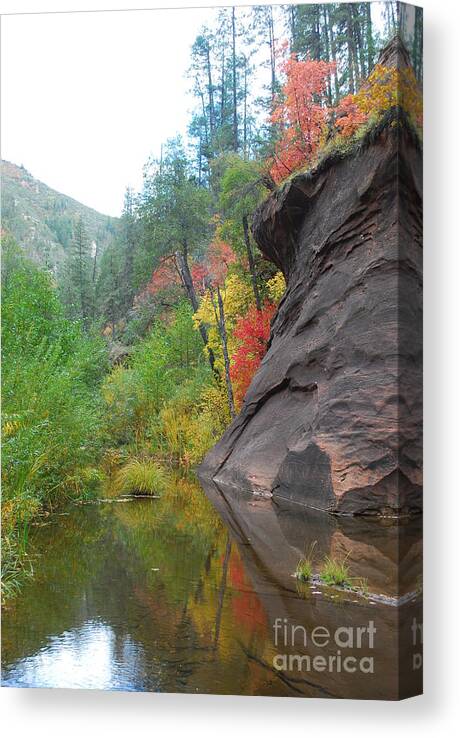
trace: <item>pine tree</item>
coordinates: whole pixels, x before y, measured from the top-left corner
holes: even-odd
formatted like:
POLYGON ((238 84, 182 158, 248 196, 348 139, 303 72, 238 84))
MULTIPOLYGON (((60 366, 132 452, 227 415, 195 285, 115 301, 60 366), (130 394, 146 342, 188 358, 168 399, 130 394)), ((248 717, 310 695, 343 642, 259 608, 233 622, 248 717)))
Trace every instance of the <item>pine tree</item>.
POLYGON ((125 193, 124 204, 121 220, 122 237, 123 243, 124 259, 122 281, 122 305, 126 313, 132 306, 135 291, 133 279, 133 271, 134 255, 136 244, 136 219, 134 207, 134 194, 132 188, 127 188, 125 193))
POLYGON ((83 326, 87 330, 94 315, 94 311, 93 256, 91 250, 91 246, 82 217, 80 216, 75 226, 68 256, 66 261, 62 288, 64 301, 71 317, 82 321, 83 326))

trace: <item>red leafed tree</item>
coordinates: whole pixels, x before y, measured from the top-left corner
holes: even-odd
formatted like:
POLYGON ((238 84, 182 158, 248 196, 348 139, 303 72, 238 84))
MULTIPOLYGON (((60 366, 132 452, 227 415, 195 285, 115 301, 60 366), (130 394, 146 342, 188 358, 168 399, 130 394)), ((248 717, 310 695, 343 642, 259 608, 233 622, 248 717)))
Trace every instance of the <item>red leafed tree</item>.
POLYGON ((240 341, 239 346, 232 358, 231 375, 232 382, 235 389, 235 399, 240 406, 254 375, 258 368, 266 352, 268 340, 270 335, 270 322, 277 307, 267 300, 260 311, 255 306, 251 307, 246 315, 240 318, 233 334, 240 341))
POLYGON ((286 79, 282 89, 281 97, 271 116, 271 121, 281 129, 281 136, 275 147, 275 153, 271 163, 270 173, 277 184, 294 171, 313 159, 326 133, 328 113, 325 101, 328 80, 335 67, 333 63, 308 59, 299 61, 294 53, 281 64, 286 79))
POLYGON ((143 290, 136 298, 136 303, 142 302, 150 297, 154 297, 172 288, 180 287, 181 283, 180 277, 173 256, 162 261, 154 271, 150 280, 143 290))
POLYGON ((169 259, 162 262, 153 273, 151 279, 146 288, 146 289, 152 296, 172 286, 180 285, 180 278, 173 259, 169 259))
MULTIPOLYGON (((230 246, 222 240, 215 239, 208 248, 204 262, 195 262, 191 268, 192 281, 197 292, 203 294, 209 285, 217 286, 223 284, 230 264, 236 262, 236 257, 230 246)), ((181 287, 181 280, 175 257, 173 256, 163 260, 154 271, 150 280, 138 297, 136 301, 142 301, 149 297, 154 297, 172 288, 181 287)))
POLYGON ((236 261, 236 256, 229 244, 219 238, 215 238, 208 247, 205 260, 206 261, 193 264, 191 272, 194 284, 197 291, 203 294, 210 285, 216 287, 222 285, 225 280, 229 266, 236 261))

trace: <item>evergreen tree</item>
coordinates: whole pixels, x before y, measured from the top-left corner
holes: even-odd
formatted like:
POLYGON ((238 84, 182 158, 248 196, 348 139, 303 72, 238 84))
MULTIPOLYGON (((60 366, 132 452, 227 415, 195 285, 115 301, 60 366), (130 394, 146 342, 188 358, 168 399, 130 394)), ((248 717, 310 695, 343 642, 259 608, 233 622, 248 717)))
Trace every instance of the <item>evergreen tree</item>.
POLYGON ((63 300, 67 308, 70 317, 80 320, 87 331, 91 321, 94 317, 94 286, 93 279, 94 259, 91 246, 82 217, 80 216, 74 227, 73 235, 65 265, 65 269, 62 282, 63 300))
MULTIPOLYGON (((190 171, 190 167, 180 139, 175 139, 168 142, 163 160, 151 162, 145 173, 143 192, 141 196, 140 213, 144 224, 147 247, 151 257, 151 273, 166 258, 173 258, 182 286, 194 312, 198 309, 199 301, 190 271, 190 259, 203 253, 207 238, 210 234, 210 195, 204 188, 199 186, 190 171)), ((208 345, 206 326, 201 326, 200 331, 204 345, 208 345)), ((209 359, 212 369, 214 366, 214 357, 209 350, 209 359)))
POLYGON ((137 225, 135 211, 134 191, 128 187, 125 192, 124 205, 121 220, 121 235, 123 243, 123 267, 121 291, 121 305, 126 313, 132 306, 135 292, 134 277, 134 256, 136 244, 136 235, 137 225))

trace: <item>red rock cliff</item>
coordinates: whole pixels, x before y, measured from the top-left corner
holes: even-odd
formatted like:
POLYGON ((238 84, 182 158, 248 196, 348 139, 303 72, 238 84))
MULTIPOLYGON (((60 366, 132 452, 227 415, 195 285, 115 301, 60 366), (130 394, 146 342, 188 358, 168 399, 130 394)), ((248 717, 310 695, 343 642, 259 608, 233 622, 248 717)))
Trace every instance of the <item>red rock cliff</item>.
POLYGON ((400 513, 421 508, 422 470, 422 158, 418 140, 400 111, 395 108, 350 156, 330 158, 310 174, 299 174, 268 198, 255 215, 253 232, 261 251, 283 271, 288 287, 273 321, 268 351, 249 389, 240 414, 205 459, 200 474, 220 482, 256 492, 287 498, 316 508, 343 513, 400 513))

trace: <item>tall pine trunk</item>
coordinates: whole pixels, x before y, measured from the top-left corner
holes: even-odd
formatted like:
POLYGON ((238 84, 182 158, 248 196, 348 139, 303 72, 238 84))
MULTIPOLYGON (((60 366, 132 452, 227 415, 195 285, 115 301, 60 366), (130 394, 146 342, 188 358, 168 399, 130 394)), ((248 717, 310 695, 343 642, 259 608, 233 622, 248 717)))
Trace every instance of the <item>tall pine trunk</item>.
POLYGON ((337 105, 340 97, 340 90, 338 74, 337 63, 337 43, 336 38, 334 34, 334 30, 332 16, 330 11, 329 6, 325 6, 325 21, 329 28, 330 34, 331 53, 331 57, 333 62, 336 66, 336 70, 334 74, 334 94, 335 96, 334 101, 337 105))
POLYGON ((215 120, 214 97, 214 91, 212 79, 212 72, 210 56, 209 40, 207 40, 206 49, 206 62, 208 82, 208 93, 209 115, 209 122, 211 135, 211 139, 213 138, 215 129, 215 120))
POLYGON ((346 23, 348 62, 349 88, 349 94, 354 94, 355 90, 355 67, 354 60, 353 37, 353 27, 352 4, 348 2, 347 7, 346 23))
POLYGON ((227 397, 231 418, 234 419, 236 416, 233 391, 230 373, 230 360, 228 350, 228 341, 223 300, 219 286, 216 287, 217 299, 217 308, 216 305, 214 291, 214 287, 210 286, 210 295, 214 310, 223 353, 225 378, 227 397))
POLYGON ((238 130, 237 107, 237 87, 236 64, 236 31, 235 8, 233 5, 232 10, 232 78, 233 100, 233 150, 238 153, 238 130))
MULTIPOLYGON (((176 251, 175 256, 176 264, 181 280, 184 289, 192 307, 195 313, 199 307, 199 303, 188 264, 188 250, 187 243, 184 242, 182 251, 176 251)), ((213 374, 217 377, 217 371, 215 367, 215 359, 213 351, 209 346, 208 334, 205 326, 200 323, 199 331, 202 339, 207 351, 209 363, 213 374)))
POLYGON ((375 49, 373 33, 372 24, 371 10, 370 3, 366 3, 366 29, 367 61, 367 74, 371 73, 374 63, 375 49))

